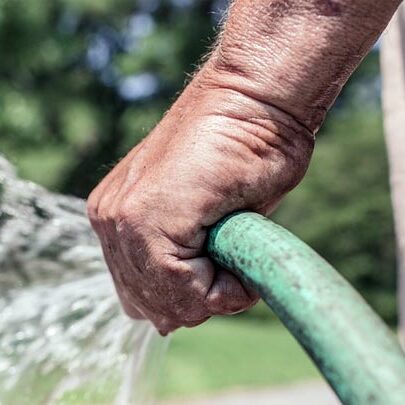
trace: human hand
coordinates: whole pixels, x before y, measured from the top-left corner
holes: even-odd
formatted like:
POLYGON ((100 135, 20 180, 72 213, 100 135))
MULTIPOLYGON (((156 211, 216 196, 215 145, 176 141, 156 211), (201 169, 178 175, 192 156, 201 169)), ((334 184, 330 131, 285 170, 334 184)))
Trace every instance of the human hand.
POLYGON ((247 209, 264 214, 270 214, 281 198, 299 182, 305 174, 313 148, 314 136, 288 114, 226 85, 230 74, 224 75, 212 63, 208 63, 186 89, 161 122, 144 141, 132 150, 111 172, 90 195, 88 203, 89 218, 101 241, 105 257, 124 308, 131 318, 149 318, 163 335, 183 326, 196 326, 214 315, 233 314, 248 309, 258 301, 258 295, 243 284, 230 272, 217 266, 205 255, 204 244, 208 228, 227 214, 238 210, 247 209))

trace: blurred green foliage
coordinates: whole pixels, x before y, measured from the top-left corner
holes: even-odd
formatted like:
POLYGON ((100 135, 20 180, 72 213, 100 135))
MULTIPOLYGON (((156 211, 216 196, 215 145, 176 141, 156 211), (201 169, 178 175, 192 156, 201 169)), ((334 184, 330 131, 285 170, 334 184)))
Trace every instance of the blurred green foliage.
POLYGON ((93 0, 1 0, 0 5, 0 53, 2 57, 0 69, 0 134, 1 150, 19 166, 22 175, 42 183, 53 189, 85 197, 106 170, 103 166, 115 161, 142 138, 157 122, 184 84, 186 72, 192 73, 199 58, 208 49, 209 36, 213 36, 212 23, 216 15, 213 1, 93 0))
MULTIPOLYGON (((157 122, 184 85, 186 75, 193 72, 215 36, 215 28, 227 1, 211 0, 0 0, 0 149, 19 167, 21 175, 59 191, 84 196, 119 158, 144 137, 157 122)), ((387 320, 394 322, 396 318, 394 237, 389 196, 388 175, 378 95, 379 85, 378 51, 374 50, 363 63, 341 95, 318 138, 318 144, 310 171, 305 181, 286 201, 275 215, 275 219, 301 237, 340 270, 387 320)), ((259 305, 249 316, 268 317, 269 311, 259 305)))

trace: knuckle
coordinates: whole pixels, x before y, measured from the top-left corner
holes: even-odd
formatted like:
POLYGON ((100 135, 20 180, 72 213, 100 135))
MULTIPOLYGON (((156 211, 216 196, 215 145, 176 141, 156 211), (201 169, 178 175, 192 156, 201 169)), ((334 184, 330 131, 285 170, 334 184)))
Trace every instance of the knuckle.
POLYGON ((140 204, 138 204, 138 199, 130 195, 122 199, 115 211, 114 214, 117 224, 117 230, 124 230, 129 227, 136 229, 141 229, 146 224, 147 217, 144 213, 144 210, 140 208, 140 204))
POLYGON ((111 203, 110 196, 106 192, 101 198, 99 201, 98 206, 98 214, 99 220, 103 221, 104 222, 109 222, 114 219, 113 218, 111 207, 111 203))
POLYGON ((99 201, 97 193, 97 189, 96 189, 92 191, 87 200, 87 210, 88 216, 90 220, 97 220, 98 216, 98 205, 99 201))
POLYGON ((219 292, 210 296, 208 304, 211 309, 216 313, 221 314, 234 314, 242 312, 250 308, 253 304, 252 300, 247 300, 244 296, 241 300, 241 298, 230 296, 227 293, 219 292))
POLYGON ((122 199, 117 210, 117 215, 120 219, 124 220, 129 218, 132 217, 136 217, 138 211, 135 207, 134 204, 134 199, 128 196, 128 197, 122 199))
POLYGON ((189 289, 188 288, 193 278, 193 275, 191 271, 187 269, 183 269, 179 267, 175 266, 170 266, 166 267, 166 273, 170 274, 171 277, 173 277, 178 285, 181 283, 181 287, 189 289))
POLYGON ((87 209, 87 216, 93 228, 97 233, 101 230, 100 226, 102 221, 101 221, 99 209, 99 198, 96 192, 96 190, 94 190, 90 195, 87 201, 86 207, 87 209))
POLYGON ((96 188, 90 195, 87 201, 87 213, 90 221, 93 226, 108 222, 112 219, 111 207, 111 203, 109 195, 107 191, 100 195, 100 194, 96 188))

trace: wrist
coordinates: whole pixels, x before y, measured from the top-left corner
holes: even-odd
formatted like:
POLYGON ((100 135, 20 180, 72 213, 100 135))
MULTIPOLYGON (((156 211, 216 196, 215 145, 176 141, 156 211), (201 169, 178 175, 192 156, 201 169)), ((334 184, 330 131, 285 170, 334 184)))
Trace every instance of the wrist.
POLYGON ((289 112, 272 103, 272 99, 262 92, 260 88, 252 80, 251 84, 238 73, 218 68, 214 54, 196 76, 183 95, 185 99, 181 102, 189 108, 198 109, 199 115, 208 116, 223 116, 240 122, 253 123, 267 131, 284 137, 292 142, 296 139, 306 138, 312 143, 314 139, 314 133, 289 112), (198 106, 190 107, 197 100, 198 106))

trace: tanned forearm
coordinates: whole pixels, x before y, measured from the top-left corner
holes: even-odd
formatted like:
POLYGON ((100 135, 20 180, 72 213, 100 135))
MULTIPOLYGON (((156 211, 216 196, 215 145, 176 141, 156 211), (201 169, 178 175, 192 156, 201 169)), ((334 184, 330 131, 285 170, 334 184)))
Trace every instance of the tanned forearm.
POLYGON ((221 73, 220 77, 224 86, 245 94, 288 113, 312 132, 316 132, 324 119, 327 112, 349 77, 376 41, 401 2, 396 0, 237 0, 231 6, 223 33, 209 63, 214 65, 221 73))

